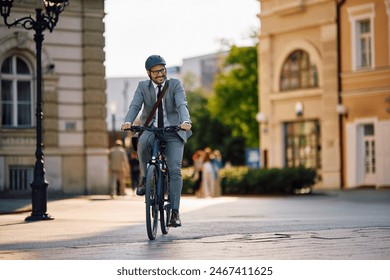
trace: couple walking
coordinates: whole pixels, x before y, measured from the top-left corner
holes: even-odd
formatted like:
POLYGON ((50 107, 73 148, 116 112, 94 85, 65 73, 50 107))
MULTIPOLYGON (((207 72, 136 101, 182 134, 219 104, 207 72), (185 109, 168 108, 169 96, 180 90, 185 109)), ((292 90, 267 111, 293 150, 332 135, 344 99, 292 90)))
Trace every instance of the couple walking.
POLYGON ((217 150, 212 151, 210 148, 206 148, 203 150, 198 150, 194 153, 193 157, 194 165, 194 174, 193 179, 195 182, 195 189, 197 197, 217 197, 221 195, 221 191, 218 173, 222 166, 222 160, 221 153, 217 150))

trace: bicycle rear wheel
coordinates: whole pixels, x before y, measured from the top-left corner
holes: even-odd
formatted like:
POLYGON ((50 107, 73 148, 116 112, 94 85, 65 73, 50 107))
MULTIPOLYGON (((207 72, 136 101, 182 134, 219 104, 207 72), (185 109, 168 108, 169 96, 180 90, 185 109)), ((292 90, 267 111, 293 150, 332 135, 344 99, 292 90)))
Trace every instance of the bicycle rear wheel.
POLYGON ((156 166, 152 164, 147 168, 146 185, 145 199, 146 209, 146 225, 148 238, 153 241, 156 237, 157 232, 158 216, 158 197, 157 193, 158 173, 156 166))
POLYGON ((160 222, 161 230, 163 234, 167 234, 169 231, 169 227, 171 208, 170 204, 169 189, 169 180, 168 173, 166 176, 162 176, 164 177, 163 186, 159 189, 161 193, 159 196, 160 198, 159 206, 160 212, 160 222))

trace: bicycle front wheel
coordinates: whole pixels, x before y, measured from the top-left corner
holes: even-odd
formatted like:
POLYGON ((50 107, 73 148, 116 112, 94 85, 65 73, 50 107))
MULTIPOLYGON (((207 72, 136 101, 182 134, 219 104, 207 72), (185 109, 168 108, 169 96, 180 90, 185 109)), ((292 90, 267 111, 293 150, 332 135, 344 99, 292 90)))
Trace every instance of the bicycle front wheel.
POLYGON ((163 185, 159 188, 160 192, 159 198, 160 198, 159 206, 160 210, 160 223, 161 229, 163 234, 167 234, 169 231, 170 216, 171 208, 170 204, 169 187, 169 176, 167 173, 164 177, 163 175, 164 180, 161 180, 163 185))
POLYGON ((158 197, 157 193, 158 175, 158 171, 155 165, 149 165, 147 170, 146 183, 145 201, 146 207, 146 225, 148 238, 153 241, 156 237, 158 224, 158 197))

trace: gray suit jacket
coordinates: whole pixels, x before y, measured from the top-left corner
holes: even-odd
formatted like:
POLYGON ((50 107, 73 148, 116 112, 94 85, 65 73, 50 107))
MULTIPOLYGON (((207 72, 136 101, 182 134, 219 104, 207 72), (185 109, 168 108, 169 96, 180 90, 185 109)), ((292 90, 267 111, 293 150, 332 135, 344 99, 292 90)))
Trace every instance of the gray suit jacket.
MULTIPOLYGON (((164 107, 166 111, 167 117, 170 124, 179 126, 182 122, 187 121, 191 122, 185 92, 181 83, 178 79, 173 79, 169 79, 169 85, 162 102, 164 102, 164 107)), ((151 80, 140 81, 139 83, 125 118, 125 122, 129 122, 133 123, 142 108, 140 119, 143 125, 156 102, 156 94, 151 80)), ((192 135, 192 131, 178 131, 179 136, 186 142, 188 138, 192 135)), ((153 123, 154 119, 150 122, 153 123)))

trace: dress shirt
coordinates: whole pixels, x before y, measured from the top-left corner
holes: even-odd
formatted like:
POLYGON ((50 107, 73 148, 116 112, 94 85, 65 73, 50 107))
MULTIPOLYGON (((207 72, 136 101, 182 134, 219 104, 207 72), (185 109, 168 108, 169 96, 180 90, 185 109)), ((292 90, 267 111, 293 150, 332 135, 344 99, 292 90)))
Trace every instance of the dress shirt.
MULTIPOLYGON (((168 121, 165 108, 165 106, 164 101, 165 95, 162 100, 163 111, 164 121, 164 127, 170 126, 170 123, 168 121)), ((156 112, 153 124, 154 124, 155 127, 158 127, 158 110, 156 110, 156 112)), ((156 96, 156 102, 158 98, 158 96, 157 98, 158 90, 158 85, 152 81, 154 88, 156 96)), ((165 83, 165 80, 161 85, 161 91, 164 87, 165 83)))

